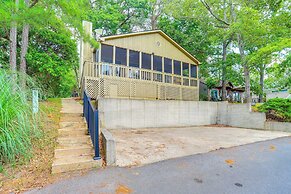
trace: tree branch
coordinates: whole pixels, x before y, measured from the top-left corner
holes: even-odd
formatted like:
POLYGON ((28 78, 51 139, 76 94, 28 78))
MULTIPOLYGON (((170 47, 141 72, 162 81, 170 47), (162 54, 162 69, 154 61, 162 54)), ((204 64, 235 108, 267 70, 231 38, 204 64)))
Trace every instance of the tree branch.
POLYGON ((228 26, 231 25, 229 23, 223 20, 214 14, 214 13, 208 4, 205 0, 200 0, 200 1, 209 12, 215 19, 224 24, 228 26))
POLYGON ((123 26, 134 14, 134 12, 130 14, 129 14, 126 19, 119 24, 118 27, 119 28, 123 26))

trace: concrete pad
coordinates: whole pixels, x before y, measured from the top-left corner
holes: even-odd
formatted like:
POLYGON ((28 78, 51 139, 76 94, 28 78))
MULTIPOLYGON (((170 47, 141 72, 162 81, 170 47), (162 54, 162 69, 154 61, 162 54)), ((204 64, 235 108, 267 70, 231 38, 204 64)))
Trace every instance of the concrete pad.
POLYGON ((225 127, 210 127, 201 126, 197 127, 171 128, 155 128, 131 130, 109 130, 116 142, 116 166, 124 166, 141 165, 156 162, 167 159, 208 152, 217 149, 226 148, 262 141, 283 137, 291 135, 291 133, 270 131, 264 131, 241 128, 225 127))

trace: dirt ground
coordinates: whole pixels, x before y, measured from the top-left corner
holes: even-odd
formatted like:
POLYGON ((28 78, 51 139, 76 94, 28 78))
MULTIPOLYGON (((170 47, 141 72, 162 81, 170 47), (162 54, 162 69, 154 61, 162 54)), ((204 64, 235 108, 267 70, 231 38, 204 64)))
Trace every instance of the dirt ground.
POLYGON ((283 137, 291 135, 290 133, 269 131, 256 130, 223 126, 217 126, 212 126, 187 127, 181 128, 156 128, 148 129, 126 130, 110 130, 116 141, 116 164, 119 166, 136 166, 156 162, 167 159, 174 158, 212 151, 214 150, 232 147, 262 141, 283 137))
POLYGON ((41 112, 41 121, 40 126, 43 130, 44 134, 41 138, 34 141, 33 144, 33 156, 29 161, 24 164, 17 163, 14 167, 6 165, 3 172, 0 175, 0 193, 19 193, 35 188, 40 188, 50 183, 52 183, 58 180, 80 175, 86 173, 86 171, 79 171, 71 173, 67 173, 55 175, 51 175, 51 165, 53 160, 54 154, 54 149, 56 145, 56 138, 58 134, 57 130, 59 127, 60 117, 61 103, 61 99, 50 99, 40 103, 41 112))

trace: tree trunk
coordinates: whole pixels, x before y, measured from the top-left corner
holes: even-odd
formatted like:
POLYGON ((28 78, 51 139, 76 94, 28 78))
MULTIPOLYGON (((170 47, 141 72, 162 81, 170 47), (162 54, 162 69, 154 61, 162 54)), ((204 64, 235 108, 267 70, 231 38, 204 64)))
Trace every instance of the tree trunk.
POLYGON ((226 61, 227 49, 227 45, 225 40, 223 43, 222 63, 222 101, 225 101, 226 99, 226 61))
POLYGON ((244 48, 243 39, 241 35, 239 33, 238 36, 238 45, 241 58, 241 59, 243 66, 244 70, 245 86, 245 98, 247 103, 251 103, 250 85, 250 75, 249 68, 247 62, 245 58, 244 48))
POLYGON ((259 102, 262 103, 263 101, 263 97, 264 83, 264 79, 265 65, 261 65, 260 68, 260 88, 261 92, 260 90, 261 93, 259 95, 259 102))
POLYGON ((162 1, 160 0, 156 0, 152 8, 152 14, 150 18, 151 20, 151 30, 156 30, 157 28, 157 22, 162 10, 162 1))
POLYGON ((10 67, 12 72, 15 73, 16 71, 16 65, 17 49, 17 24, 16 22, 12 22, 11 28, 10 31, 10 60, 9 58, 10 63, 10 67))
POLYGON ((157 18, 154 14, 151 18, 151 30, 156 30, 157 28, 157 18))
POLYGON ((25 87, 26 83, 26 58, 25 58, 27 53, 28 45, 29 30, 29 26, 30 25, 26 24, 23 26, 22 37, 21 53, 20 58, 20 66, 21 78, 20 82, 22 87, 25 87))
MULTIPOLYGON (((16 86, 17 78, 16 74, 17 66, 17 23, 16 21, 12 21, 11 23, 10 36, 9 34, 10 44, 10 49, 9 58, 10 68, 12 72, 12 92, 15 92, 16 90, 16 86)), ((19 0, 15 0, 15 12, 17 12, 19 3, 19 0)))
MULTIPOLYGON (((26 86, 26 57, 25 59, 27 52, 28 49, 29 27, 30 29, 29 24, 24 24, 22 34, 22 43, 21 47, 20 62, 20 70, 21 74, 20 81, 21 86, 24 87, 26 86)), ((25 3, 28 8, 29 6, 29 0, 25 0, 25 3)))

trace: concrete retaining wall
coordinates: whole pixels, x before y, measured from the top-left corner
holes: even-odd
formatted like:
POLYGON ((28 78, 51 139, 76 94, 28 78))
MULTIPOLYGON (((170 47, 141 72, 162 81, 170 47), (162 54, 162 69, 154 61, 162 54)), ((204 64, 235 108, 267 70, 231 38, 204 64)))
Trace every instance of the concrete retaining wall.
POLYGON ((217 123, 219 124, 223 124, 236 127, 248 128, 259 129, 263 129, 265 128, 265 124, 266 118, 265 113, 253 112, 251 112, 251 108, 249 104, 230 104, 226 102, 221 102, 223 103, 219 103, 218 114, 218 118, 217 123))
POLYGON ((265 122, 265 129, 267 130, 274 131, 278 131, 291 132, 291 123, 289 122, 272 122, 269 121, 265 122))
POLYGON ((114 99, 99 99, 98 104, 100 123, 100 128, 115 129, 130 129, 141 128, 172 127, 195 126, 199 125, 222 124, 237 127, 257 129, 283 131, 291 131, 291 123, 271 122, 266 122, 266 117, 264 113, 252 112, 249 104, 232 104, 225 102, 190 101, 173 101, 151 100, 114 99))
POLYGON ((118 99, 99 99, 98 102, 99 115, 101 128, 114 129, 127 129, 140 128, 163 127, 175 127, 186 126, 205 125, 216 124, 217 122, 218 103, 214 102, 190 101, 172 101, 150 100, 140 100, 118 99))
POLYGON ((105 159, 106 163, 107 166, 114 165, 115 165, 116 161, 116 145, 115 140, 111 133, 107 130, 103 128, 101 130, 102 145, 103 151, 105 155, 105 159))

